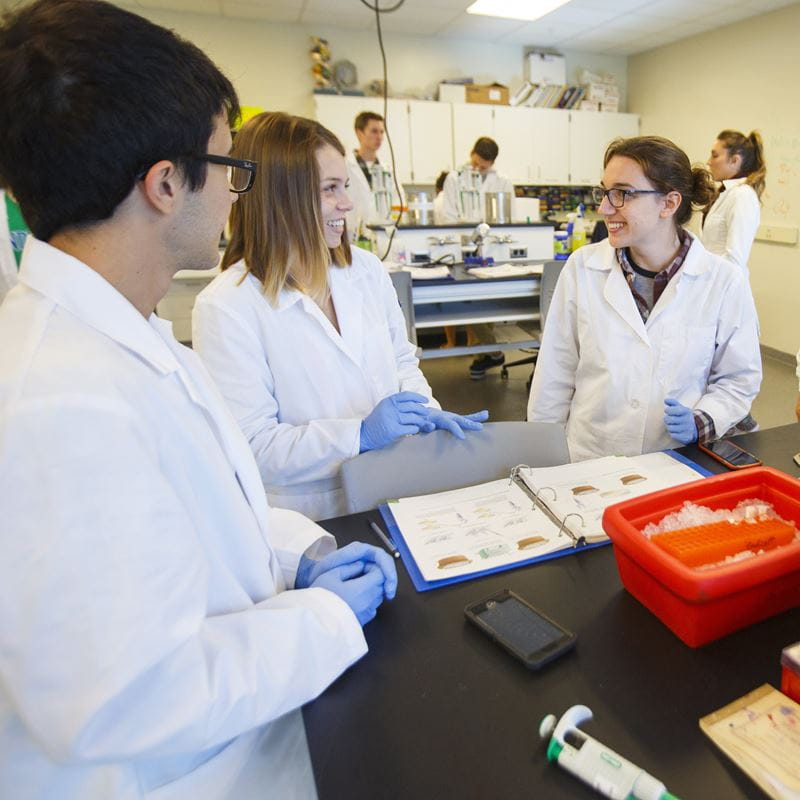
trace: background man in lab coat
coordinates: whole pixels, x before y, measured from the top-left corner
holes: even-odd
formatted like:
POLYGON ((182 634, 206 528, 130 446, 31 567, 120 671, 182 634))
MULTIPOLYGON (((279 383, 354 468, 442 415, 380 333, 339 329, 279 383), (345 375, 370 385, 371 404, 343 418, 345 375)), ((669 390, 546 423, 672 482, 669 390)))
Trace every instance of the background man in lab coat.
POLYGON ((299 709, 367 651, 361 628, 396 589, 396 574, 388 554, 361 543, 336 551, 333 538, 298 513, 270 510, 248 445, 196 355, 177 343, 168 324, 152 313, 177 269, 215 265, 220 233, 236 193, 248 190, 255 164, 230 162, 230 122, 239 112, 234 88, 199 49, 140 17, 98 0, 42 0, 6 17, 0 26, 0 116, 5 122, 0 168, 33 232, 26 244, 17 285, 0 308, 0 340, 16 343, 0 351, 0 502, 3 516, 0 568, 0 797, 96 800, 111 798, 309 798, 316 793, 299 709))
POLYGON ((374 112, 362 111, 356 117, 354 123, 355 132, 360 146, 347 155, 346 162, 349 184, 347 191, 353 203, 353 207, 346 216, 347 227, 351 240, 355 240, 363 226, 378 221, 372 195, 372 176, 370 171, 373 165, 380 164, 378 152, 382 144, 385 133, 384 117, 374 112))
MULTIPOLYGON (((499 148, 496 142, 488 137, 480 137, 475 143, 470 154, 469 166, 478 171, 481 177, 480 208, 485 209, 484 196, 486 192, 504 192, 511 194, 513 203, 514 186, 510 179, 497 173, 494 164, 499 154, 499 148)), ((466 219, 459 189, 459 170, 452 170, 444 181, 441 220, 443 224, 466 221, 477 222, 483 220, 466 219)), ((474 380, 484 379, 487 368, 503 365, 505 358, 501 350, 484 354, 474 359, 470 366, 470 377, 474 380)), ((493 323, 472 325, 468 327, 468 341, 473 340, 480 344, 491 344, 496 342, 493 323)))

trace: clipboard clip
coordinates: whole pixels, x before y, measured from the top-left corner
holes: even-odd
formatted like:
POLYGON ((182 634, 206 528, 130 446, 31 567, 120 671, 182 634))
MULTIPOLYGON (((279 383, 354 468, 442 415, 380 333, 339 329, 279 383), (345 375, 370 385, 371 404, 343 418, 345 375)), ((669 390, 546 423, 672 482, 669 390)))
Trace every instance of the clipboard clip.
POLYGON ((585 536, 577 536, 566 526, 567 520, 571 517, 576 517, 580 520, 582 528, 585 524, 585 522, 581 514, 573 512, 568 514, 561 519, 558 533, 559 537, 563 531, 565 533, 573 540, 573 548, 582 547, 586 545, 586 540, 585 536))

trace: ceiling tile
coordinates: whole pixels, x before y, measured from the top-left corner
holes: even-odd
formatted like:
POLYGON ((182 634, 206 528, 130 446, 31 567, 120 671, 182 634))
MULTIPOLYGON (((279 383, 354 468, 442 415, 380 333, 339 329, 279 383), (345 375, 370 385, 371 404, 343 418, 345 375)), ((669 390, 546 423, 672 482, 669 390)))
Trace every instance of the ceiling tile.
POLYGON ((262 3, 244 0, 221 0, 222 12, 223 16, 233 18, 258 19, 274 22, 287 23, 300 23, 301 10, 296 4, 294 8, 286 5, 279 6, 272 3, 262 3))
POLYGON ((405 6, 395 13, 383 15, 381 21, 382 30, 390 32, 417 34, 433 33, 442 29, 451 22, 458 12, 450 10, 432 7, 419 8, 406 10, 405 6))
POLYGON ((495 41, 504 35, 514 32, 526 24, 520 21, 482 16, 463 13, 459 15, 448 25, 446 30, 440 31, 438 35, 449 37, 457 37, 495 41))
POLYGON ((584 27, 580 27, 566 23, 548 22, 544 19, 531 23, 526 23, 517 30, 505 35, 498 37, 498 41, 504 43, 543 46, 554 46, 561 41, 569 38, 584 30, 584 27))
POLYGON ((640 12, 649 16, 660 17, 664 19, 678 21, 682 22, 691 20, 699 12, 702 5, 698 0, 655 0, 646 6, 639 9, 640 12))

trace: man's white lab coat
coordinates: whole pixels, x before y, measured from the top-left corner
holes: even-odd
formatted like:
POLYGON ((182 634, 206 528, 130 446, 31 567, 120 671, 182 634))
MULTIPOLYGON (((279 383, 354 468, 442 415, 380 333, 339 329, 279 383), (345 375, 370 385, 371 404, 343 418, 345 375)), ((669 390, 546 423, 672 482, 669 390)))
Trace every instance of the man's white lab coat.
POLYGON ((354 246, 351 266, 329 268, 329 284, 341 334, 337 331, 312 299, 297 290, 282 290, 275 307, 265 297, 261 283, 239 262, 220 274, 198 295, 193 314, 193 344, 232 410, 256 457, 271 505, 297 510, 317 520, 347 513, 339 476, 342 462, 359 454, 361 422, 384 397, 399 391, 414 391, 430 399, 428 405, 438 408, 411 344, 393 285, 383 265, 372 255, 354 246))
POLYGON ((333 539, 301 515, 268 509, 259 475, 248 445, 197 357, 174 340, 169 322, 143 316, 99 274, 73 258, 29 236, 17 285, 0 311, 0 340, 16 342, 0 352, 0 502, 3 517, 0 568, 0 796, 17 799, 56 798, 63 800, 314 797, 314 787, 299 707, 313 698, 367 650, 360 627, 346 603, 323 589, 291 591, 300 554, 310 547, 320 555, 334 547, 333 539))
POLYGON ((664 399, 671 396, 687 407, 704 411, 713 419, 717 435, 722 435, 747 414, 761 384, 761 366, 756 313, 746 276, 737 266, 709 253, 695 237, 683 265, 667 285, 645 324, 608 240, 581 248, 571 256, 560 276, 549 310, 528 404, 528 420, 566 424, 570 453, 573 461, 614 454, 633 455, 678 446, 664 426, 664 399))
POLYGON ((376 215, 369 183, 360 166, 356 160, 354 155, 351 151, 346 158, 346 167, 349 184, 346 192, 353 204, 353 208, 346 214, 346 222, 351 241, 357 236, 359 228, 374 222, 376 215))
POLYGON ((709 211, 702 225, 701 238, 703 245, 709 252, 722 256, 743 269, 747 275, 749 257, 760 221, 760 205, 758 197, 754 189, 746 183, 746 178, 723 180, 725 190, 721 192, 709 211))
POLYGON ((0 304, 12 287, 16 285, 18 276, 17 265, 11 241, 5 199, 5 192, 0 188, 0 304))
POLYGON ((447 174, 442 193, 443 197, 441 219, 441 224, 455 223, 464 221, 477 222, 484 220, 485 198, 485 192, 502 192, 509 193, 512 198, 512 207, 511 211, 513 220, 514 188, 513 182, 508 178, 499 174, 494 170, 490 170, 482 177, 480 191, 480 205, 481 215, 480 219, 465 220, 458 183, 458 171, 454 170, 447 174))

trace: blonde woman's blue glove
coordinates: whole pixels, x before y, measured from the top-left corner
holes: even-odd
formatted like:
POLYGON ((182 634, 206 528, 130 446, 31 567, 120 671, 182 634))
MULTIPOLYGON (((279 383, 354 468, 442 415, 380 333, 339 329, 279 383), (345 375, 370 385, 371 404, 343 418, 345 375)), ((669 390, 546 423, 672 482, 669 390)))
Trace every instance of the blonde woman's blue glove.
POLYGON ((482 423, 488 419, 490 413, 485 410, 466 415, 460 415, 444 410, 430 409, 428 416, 428 428, 424 432, 429 432, 435 429, 447 430, 457 438, 465 439, 464 431, 482 430, 482 423))

